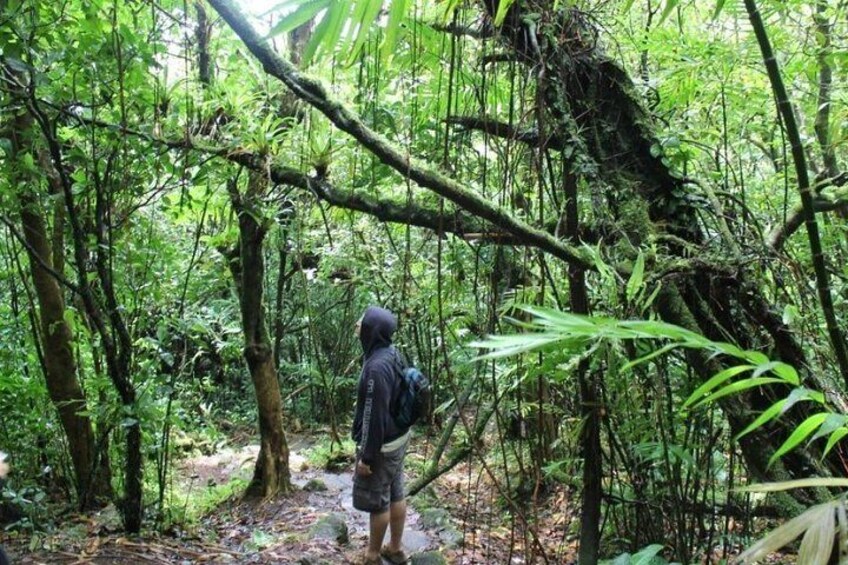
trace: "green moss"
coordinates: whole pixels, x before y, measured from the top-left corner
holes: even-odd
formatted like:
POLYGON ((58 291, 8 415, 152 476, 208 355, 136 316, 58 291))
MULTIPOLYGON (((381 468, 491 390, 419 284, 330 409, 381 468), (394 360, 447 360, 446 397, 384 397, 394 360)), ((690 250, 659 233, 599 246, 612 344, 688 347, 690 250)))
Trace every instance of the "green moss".
POLYGON ((183 490, 175 486, 168 498, 170 504, 163 524, 165 528, 177 525, 187 528, 197 525, 200 519, 214 510, 226 501, 235 499, 241 496, 247 487, 248 481, 243 478, 235 478, 223 484, 211 486, 195 486, 183 490))
POLYGON ((341 445, 337 442, 332 442, 328 437, 311 447, 305 451, 304 456, 311 467, 321 469, 332 471, 341 469, 353 462, 355 455, 355 443, 351 440, 347 439, 342 441, 341 445))

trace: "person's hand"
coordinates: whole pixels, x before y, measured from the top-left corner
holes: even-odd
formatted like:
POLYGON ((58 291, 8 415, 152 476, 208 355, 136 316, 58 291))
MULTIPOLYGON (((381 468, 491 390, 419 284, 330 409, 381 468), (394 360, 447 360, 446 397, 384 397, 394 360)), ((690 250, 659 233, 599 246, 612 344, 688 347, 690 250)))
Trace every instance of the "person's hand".
POLYGON ((9 471, 9 466, 6 462, 6 454, 0 451, 0 480, 6 477, 9 471))
POLYGON ((372 473, 371 467, 361 461, 357 461, 356 466, 356 473, 358 476, 367 477, 371 475, 372 473))

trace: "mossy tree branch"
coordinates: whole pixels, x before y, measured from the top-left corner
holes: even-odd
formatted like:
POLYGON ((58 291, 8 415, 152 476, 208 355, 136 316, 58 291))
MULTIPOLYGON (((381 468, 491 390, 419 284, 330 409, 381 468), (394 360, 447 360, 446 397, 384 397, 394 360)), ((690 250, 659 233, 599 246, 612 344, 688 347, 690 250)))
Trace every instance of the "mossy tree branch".
POLYGON ((486 220, 532 245, 568 262, 588 268, 591 264, 590 259, 578 248, 560 241, 553 236, 518 219, 504 209, 495 205, 477 193, 463 186, 455 180, 434 170, 391 145, 386 138, 369 128, 349 109, 329 96, 321 83, 302 74, 292 65, 277 55, 263 38, 257 33, 231 0, 209 0, 212 5, 262 64, 265 71, 281 81, 297 96, 321 112, 337 127, 352 136, 383 162, 405 177, 453 202, 465 210, 486 220))

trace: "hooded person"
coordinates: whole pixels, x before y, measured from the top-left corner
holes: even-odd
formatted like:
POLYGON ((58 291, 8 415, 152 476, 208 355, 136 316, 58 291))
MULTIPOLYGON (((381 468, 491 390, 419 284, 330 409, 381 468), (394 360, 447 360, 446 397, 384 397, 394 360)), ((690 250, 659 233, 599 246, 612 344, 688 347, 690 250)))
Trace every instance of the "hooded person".
POLYGON ((391 408, 400 391, 400 375, 403 368, 403 361, 391 342, 397 327, 397 319, 391 311, 372 305, 365 312, 357 324, 357 331, 363 350, 363 365, 359 382, 352 436, 357 445, 357 456, 353 490, 353 506, 370 514, 369 546, 359 562, 366 564, 380 564, 382 557, 396 564, 406 563, 407 559, 401 545, 406 513, 403 473, 403 463, 410 434, 408 429, 399 428, 392 417, 391 408), (386 530, 390 525, 390 544, 381 548, 386 530))
MULTIPOLYGON (((6 461, 6 454, 0 451, 0 488, 2 488, 3 484, 8 473, 10 469, 8 464, 6 461)), ((0 565, 9 565, 10 561, 4 550, 2 546, 0 546, 0 565)))

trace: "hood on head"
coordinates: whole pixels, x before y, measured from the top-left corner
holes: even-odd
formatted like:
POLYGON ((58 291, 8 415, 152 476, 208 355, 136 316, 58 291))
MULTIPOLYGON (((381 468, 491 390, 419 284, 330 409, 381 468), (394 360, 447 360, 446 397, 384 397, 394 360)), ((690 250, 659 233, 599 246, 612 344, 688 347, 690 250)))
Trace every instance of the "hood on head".
POLYGON ((360 328, 360 339, 365 355, 368 356, 375 350, 382 347, 388 347, 392 342, 392 337, 397 328, 397 320, 394 314, 390 310, 375 306, 370 306, 366 310, 362 318, 360 328))

